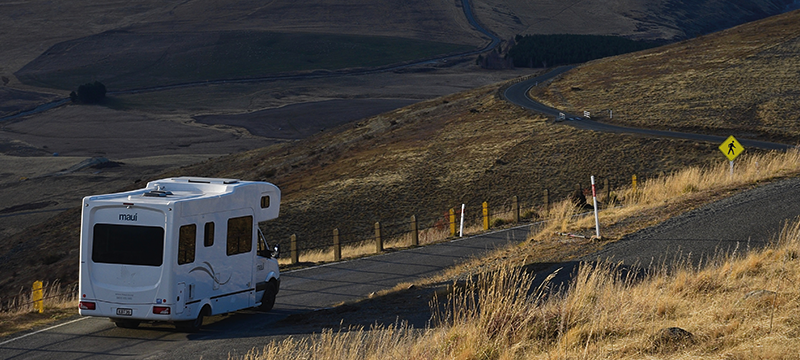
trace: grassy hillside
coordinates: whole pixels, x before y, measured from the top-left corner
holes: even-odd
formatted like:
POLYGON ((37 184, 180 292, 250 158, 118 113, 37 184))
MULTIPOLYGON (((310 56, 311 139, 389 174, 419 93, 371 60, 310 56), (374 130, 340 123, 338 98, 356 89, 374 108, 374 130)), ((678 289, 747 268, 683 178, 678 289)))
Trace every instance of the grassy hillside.
MULTIPOLYGON (((361 0, 318 0, 301 2, 280 0, 266 2, 254 0, 235 0, 222 3, 210 0, 185 1, 179 0, 155 1, 151 0, 113 1, 86 1, 67 0, 56 3, 43 0, 4 2, 0 12, 0 22, 8 25, 0 30, 0 75, 9 77, 12 86, 20 86, 13 74, 57 44, 84 38, 114 30, 129 30, 154 36, 203 37, 203 33, 245 32, 306 33, 393 37, 474 46, 487 44, 487 39, 472 29, 465 18, 460 1, 447 2, 412 0, 373 1, 361 0)), ((616 1, 612 6, 596 2, 564 3, 560 1, 479 0, 472 1, 477 19, 489 29, 507 40, 518 34, 590 34, 619 35, 648 39, 677 39, 689 37, 778 13, 784 9, 788 0, 685 1, 677 0, 632 0, 616 1)), ((107 48, 110 54, 132 49, 148 53, 148 47, 121 43, 107 48)))
MULTIPOLYGON (((183 168, 166 175, 218 176, 271 181, 281 187, 283 193, 281 217, 262 226, 272 240, 287 244, 289 234, 297 233, 303 247, 329 243, 329 233, 338 226, 346 242, 356 240, 358 236, 369 236, 374 220, 388 224, 405 221, 412 213, 419 217, 423 226, 429 226, 447 209, 466 203, 470 214, 476 214, 481 201, 487 201, 498 208, 508 204, 510 197, 516 195, 527 205, 541 204, 542 190, 549 189, 553 199, 566 198, 578 182, 587 188, 590 175, 610 179, 613 184, 627 183, 634 172, 643 178, 693 165, 700 166, 722 161, 715 144, 698 144, 687 141, 654 139, 627 135, 595 133, 554 124, 498 99, 498 84, 417 104, 323 133, 310 139, 232 155, 183 168)), ((77 274, 77 211, 57 217, 49 223, 9 239, 3 270, 15 274, 2 284, 2 290, 15 289, 34 277, 63 278, 66 284, 77 274), (64 254, 55 263, 49 263, 46 253, 64 254), (28 239, 37 239, 39 250, 34 252, 28 239)))
POLYGON ((549 123, 545 118, 531 114, 499 99, 498 84, 414 105, 347 126, 293 145, 258 150, 232 156, 222 162, 212 161, 182 169, 177 173, 268 180, 280 186, 284 195, 280 219, 264 225, 266 233, 284 243, 293 232, 308 246, 330 242, 329 235, 336 226, 345 234, 368 236, 375 220, 390 224, 404 221, 413 214, 429 227, 449 208, 465 203, 469 214, 477 215, 481 202, 486 201, 497 207, 507 206, 510 198, 516 194, 527 205, 541 205, 542 192, 547 188, 554 199, 568 197, 577 182, 587 188, 590 175, 610 179, 612 184, 626 184, 634 173, 642 177, 679 169, 687 165, 706 165, 720 159, 715 144, 696 144, 688 141, 653 139, 627 135, 595 133, 549 123))
POLYGON ((540 0, 535 2, 523 0, 474 0, 477 16, 482 22, 506 39, 518 34, 575 34, 618 35, 639 39, 684 39, 781 13, 792 0, 618 0, 613 2, 540 0))
POLYGON ((461 45, 393 37, 297 33, 281 33, 258 31, 236 31, 181 33, 157 33, 130 31, 112 31, 88 37, 59 43, 15 73, 16 77, 26 85, 72 90, 88 78, 103 82, 111 91, 210 80, 261 77, 280 73, 316 70, 334 70, 363 67, 375 67, 471 50, 474 47, 461 45))
POLYGON ((625 125, 765 139, 794 143, 800 142, 800 30, 800 10, 744 25, 700 38, 642 52, 593 61, 565 75, 534 95, 556 106, 575 112, 589 110, 601 120, 625 125), (613 119, 608 118, 608 109, 613 110, 613 119))
MULTIPOLYGON (((0 22, 7 24, 0 32, 0 74, 11 79, 11 85, 19 86, 12 74, 45 52, 55 44, 99 34, 107 31, 125 29, 155 36, 202 37, 204 33, 239 31, 290 33, 317 33, 380 36, 469 45, 475 47, 487 42, 470 28, 460 8, 448 2, 404 1, 397 0, 377 2, 361 0, 340 1, 330 0, 316 0, 312 2, 239 0, 221 2, 209 0, 190 1, 174 0, 163 1, 135 0, 122 3, 115 1, 84 1, 68 0, 55 3, 42 0, 11 2, 0 5, 0 22)), ((104 45, 110 54, 131 49, 133 44, 117 43, 104 45)), ((138 51, 148 52, 148 46, 137 46, 138 51)))

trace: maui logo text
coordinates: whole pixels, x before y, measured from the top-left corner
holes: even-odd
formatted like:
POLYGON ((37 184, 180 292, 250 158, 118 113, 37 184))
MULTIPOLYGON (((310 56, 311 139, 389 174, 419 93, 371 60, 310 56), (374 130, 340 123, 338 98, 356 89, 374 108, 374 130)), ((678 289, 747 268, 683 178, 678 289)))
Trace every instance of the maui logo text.
POLYGON ((138 213, 134 213, 136 214, 119 214, 119 220, 122 221, 138 221, 137 216, 138 218, 138 213))

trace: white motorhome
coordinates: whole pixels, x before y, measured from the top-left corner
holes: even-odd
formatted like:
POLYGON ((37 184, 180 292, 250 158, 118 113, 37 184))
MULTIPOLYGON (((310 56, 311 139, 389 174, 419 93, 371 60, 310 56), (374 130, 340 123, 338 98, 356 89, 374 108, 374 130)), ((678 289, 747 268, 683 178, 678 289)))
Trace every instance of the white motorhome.
POLYGON ((142 322, 167 321, 186 331, 197 331, 203 323, 203 317, 253 307, 271 310, 280 287, 280 275, 277 261, 278 249, 270 250, 257 223, 277 218, 279 213, 280 189, 271 183, 209 178, 177 177, 148 182, 146 188, 128 192, 84 197, 81 220, 80 251, 79 314, 87 316, 109 317, 118 327, 135 328, 142 322))

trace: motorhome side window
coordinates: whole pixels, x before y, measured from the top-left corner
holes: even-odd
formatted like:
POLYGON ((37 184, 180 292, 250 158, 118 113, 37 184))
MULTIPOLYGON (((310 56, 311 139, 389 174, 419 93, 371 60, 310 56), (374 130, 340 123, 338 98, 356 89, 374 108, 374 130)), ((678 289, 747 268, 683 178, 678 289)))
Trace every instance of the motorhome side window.
POLYGON ((242 217, 232 218, 228 220, 226 253, 230 256, 231 255, 250 252, 252 250, 253 220, 252 216, 246 216, 242 217))
POLYGON ((213 246, 214 242, 214 228, 215 230, 214 222, 206 222, 204 228, 204 246, 207 247, 213 246))
POLYGON ((92 249, 92 261, 98 263, 153 266, 161 266, 163 261, 164 243, 164 228, 155 226, 143 226, 108 224, 97 223, 93 226, 92 249))
POLYGON ((179 230, 178 262, 179 265, 190 263, 194 262, 195 257, 196 237, 196 224, 182 225, 179 230))

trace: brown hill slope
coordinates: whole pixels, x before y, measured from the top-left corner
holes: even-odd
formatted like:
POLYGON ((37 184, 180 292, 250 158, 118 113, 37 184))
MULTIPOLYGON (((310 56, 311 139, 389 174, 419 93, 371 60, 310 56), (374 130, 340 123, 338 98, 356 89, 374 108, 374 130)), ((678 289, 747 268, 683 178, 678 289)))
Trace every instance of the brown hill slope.
POLYGON ((767 0, 763 1, 741 0, 625 0, 603 1, 572 1, 550 0, 529 1, 523 0, 474 0, 478 19, 503 37, 509 38, 517 34, 580 34, 619 35, 642 39, 685 39, 784 12, 791 0, 767 0))
MULTIPOLYGON (((340 227, 346 242, 370 235, 373 221, 382 220, 386 225, 401 222, 414 213, 428 226, 446 209, 466 202, 469 214, 476 214, 481 201, 489 201, 496 209, 515 194, 528 204, 540 204, 542 189, 549 189, 554 200, 566 197, 577 182, 586 187, 590 175, 611 179, 616 184, 626 183, 633 173, 646 177, 678 169, 686 165, 700 165, 721 160, 715 144, 698 144, 686 141, 654 139, 627 135, 594 133, 556 124, 507 103, 498 97, 498 84, 421 103, 339 128, 300 142, 245 152, 183 168, 167 176, 179 175, 212 176, 270 180, 280 186, 284 195, 280 220, 261 225, 272 239, 286 246, 289 233, 297 233, 303 247, 327 244, 333 227, 340 227)), ((0 284, 2 293, 17 290, 35 278, 73 282, 77 275, 78 213, 72 210, 31 231, 15 236, 0 247, 7 250, 0 255, 2 271, 13 275, 0 284)))
MULTIPOLYGON (((391 36, 477 46, 488 42, 484 37, 472 29, 464 16, 460 1, 447 2, 410 0, 375 1, 359 0, 269 1, 245 0, 217 1, 205 0, 187 1, 179 0, 86 1, 66 0, 55 3, 43 0, 0 3, 0 22, 5 25, 0 31, 0 74, 9 78, 12 86, 20 86, 12 74, 57 43, 81 38, 116 29, 127 29, 152 35, 160 33, 182 35, 224 31, 261 31, 325 33, 391 36)), ((699 1, 677 0, 618 0, 609 2, 544 0, 535 2, 518 0, 476 0, 472 2, 478 20, 490 30, 507 39, 517 34, 548 33, 611 34, 650 39, 680 39, 735 25, 781 12, 791 0, 707 0, 699 1)))
POLYGON ((299 2, 286 0, 263 1, 251 0, 213 1, 209 0, 187 1, 179 0, 157 1, 148 0, 116 1, 83 1, 67 0, 56 3, 40 0, 0 3, 0 22, 6 25, 0 31, 0 74, 10 78, 12 85, 17 85, 12 74, 56 44, 68 40, 81 38, 115 29, 128 29, 146 34, 169 34, 182 35, 231 30, 250 31, 305 32, 391 36, 479 46, 487 41, 469 27, 461 8, 452 3, 402 0, 382 1, 351 0, 347 1, 321 0, 299 2))
POLYGON ((624 125, 726 135, 731 134, 793 143, 800 142, 800 39, 800 11, 795 11, 692 40, 642 52, 590 62, 567 74, 536 95, 557 107, 577 112, 587 110, 597 113, 601 120, 624 125), (608 109, 613 109, 613 119, 608 119, 608 109))

